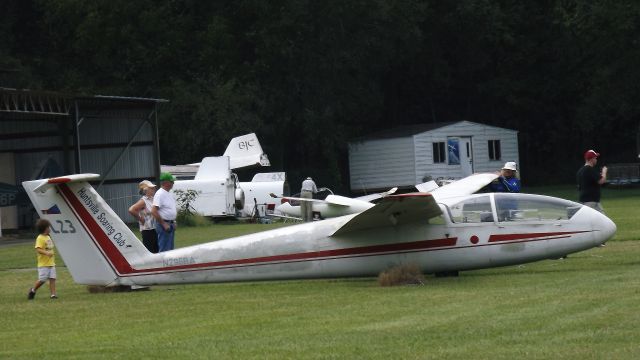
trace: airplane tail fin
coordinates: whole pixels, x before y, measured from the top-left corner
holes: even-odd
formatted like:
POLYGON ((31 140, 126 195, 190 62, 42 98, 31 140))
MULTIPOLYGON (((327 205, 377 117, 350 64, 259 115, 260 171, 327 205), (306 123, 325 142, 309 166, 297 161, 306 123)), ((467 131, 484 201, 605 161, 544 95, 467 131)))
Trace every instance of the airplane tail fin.
POLYGON ((230 157, 230 169, 236 169, 257 165, 262 166, 271 166, 267 156, 263 151, 255 133, 248 134, 233 138, 230 142, 223 155, 230 157))
POLYGON ((61 177, 22 182, 22 184, 40 217, 49 220, 51 224, 51 236, 58 251, 75 281, 80 284, 97 285, 132 285, 120 275, 134 272, 132 265, 150 254, 132 232, 88 182, 99 178, 98 174, 75 174, 61 177))

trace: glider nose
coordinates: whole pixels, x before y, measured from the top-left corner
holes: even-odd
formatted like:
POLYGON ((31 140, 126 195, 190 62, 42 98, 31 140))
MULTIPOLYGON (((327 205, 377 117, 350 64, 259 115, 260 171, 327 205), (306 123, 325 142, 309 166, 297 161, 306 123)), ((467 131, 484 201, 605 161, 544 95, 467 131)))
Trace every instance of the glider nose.
POLYGON ((596 230, 596 238, 598 244, 601 244, 612 238, 615 234, 617 230, 616 224, 609 218, 603 214, 599 214, 596 221, 594 223, 594 230, 596 230))

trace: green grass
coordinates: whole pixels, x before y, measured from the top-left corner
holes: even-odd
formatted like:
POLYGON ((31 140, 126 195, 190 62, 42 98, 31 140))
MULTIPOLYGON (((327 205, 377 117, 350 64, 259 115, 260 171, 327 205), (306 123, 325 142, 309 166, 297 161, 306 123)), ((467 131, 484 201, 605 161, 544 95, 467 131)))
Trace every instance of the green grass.
MULTIPOLYGON (((214 224, 210 223, 207 225, 196 227, 179 227, 176 233, 175 247, 183 247, 255 232, 264 231, 274 228, 291 225, 280 222, 269 224, 261 224, 241 223, 229 222, 231 223, 214 224)), ((32 248, 35 243, 36 234, 33 234, 33 244, 28 244, 5 247, 0 249, 0 270, 33 268, 36 263, 35 252, 32 248)), ((64 267, 64 263, 58 253, 56 256, 56 264, 64 267)), ((138 238, 142 238, 141 237, 137 227, 132 229, 138 238)))
MULTIPOLYGON (((33 302, 26 301, 26 291, 35 279, 34 256, 31 244, 0 248, 0 309, 2 316, 0 358, 173 358, 296 359, 300 358, 425 359, 559 359, 640 359, 640 315, 637 310, 640 299, 640 245, 636 220, 640 214, 636 206, 640 191, 605 189, 602 206, 618 225, 617 237, 605 247, 570 255, 567 260, 543 261, 526 265, 465 272, 458 278, 427 278, 424 286, 380 287, 374 278, 161 286, 143 292, 92 294, 83 286, 75 284, 64 267, 59 267, 59 301, 48 300, 46 285, 33 302)), ((178 228, 177 246, 183 246, 281 225, 216 225, 200 228, 178 228)), ((550 191, 573 193, 561 188, 550 191)))

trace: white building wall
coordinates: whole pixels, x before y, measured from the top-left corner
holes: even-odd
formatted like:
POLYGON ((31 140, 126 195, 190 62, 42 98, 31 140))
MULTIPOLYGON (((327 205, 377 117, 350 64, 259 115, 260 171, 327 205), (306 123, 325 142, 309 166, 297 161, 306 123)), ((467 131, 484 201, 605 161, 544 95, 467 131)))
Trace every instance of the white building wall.
POLYGON ((515 161, 518 165, 518 170, 520 171, 517 131, 490 126, 482 125, 483 127, 473 139, 474 167, 474 172, 492 172, 500 170, 506 161, 515 161), (496 160, 489 159, 489 151, 488 140, 500 140, 501 148, 501 157, 496 160))
POLYGON ((415 173, 414 148, 412 136, 403 138, 367 140, 362 142, 349 143, 350 186, 353 191, 360 192, 385 189, 391 184, 398 186, 414 185, 415 173))
MULTIPOLYGON (((472 144, 473 172, 493 172, 498 170, 508 161, 514 161, 519 164, 517 131, 468 121, 461 121, 453 124, 407 137, 390 139, 373 139, 349 144, 350 180, 351 190, 355 192, 363 192, 363 188, 379 190, 395 186, 411 186, 432 179, 445 179, 452 178, 457 179, 462 177, 461 165, 448 165, 448 157, 445 162, 433 164, 433 142, 446 142, 449 137, 470 137, 472 144), (489 160, 488 140, 500 140, 501 148, 501 159, 489 160)), ((466 151, 462 147, 459 151, 466 151)))
POLYGON ((444 163, 433 164, 433 142, 446 142, 449 137, 471 137, 473 158, 473 172, 487 172, 496 171, 502 167, 506 161, 514 161, 519 164, 519 160, 517 136, 517 131, 466 121, 461 121, 454 124, 419 134, 415 135, 416 153, 416 182, 423 182, 425 178, 429 176, 433 179, 442 178, 461 178, 462 174, 460 165, 448 165, 448 160, 444 163), (501 158, 497 160, 489 160, 488 140, 500 140, 501 146, 501 158))
POLYGON ((436 180, 440 178, 455 177, 459 177, 461 169, 459 165, 448 165, 448 157, 444 163, 434 163, 433 143, 442 142, 447 142, 447 134, 438 129, 414 136, 416 159, 416 176, 413 183, 417 184, 431 180, 436 180))

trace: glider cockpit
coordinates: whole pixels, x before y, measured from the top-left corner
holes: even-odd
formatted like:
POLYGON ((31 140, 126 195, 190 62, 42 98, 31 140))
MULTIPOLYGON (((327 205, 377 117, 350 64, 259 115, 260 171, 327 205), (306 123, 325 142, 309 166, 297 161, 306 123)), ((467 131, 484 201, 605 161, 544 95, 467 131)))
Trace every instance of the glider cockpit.
POLYGON ((540 195, 528 194, 497 193, 480 194, 462 197, 457 201, 453 198, 449 198, 446 204, 442 204, 443 215, 452 223, 512 222, 547 221, 570 220, 583 205, 572 201, 540 195))

